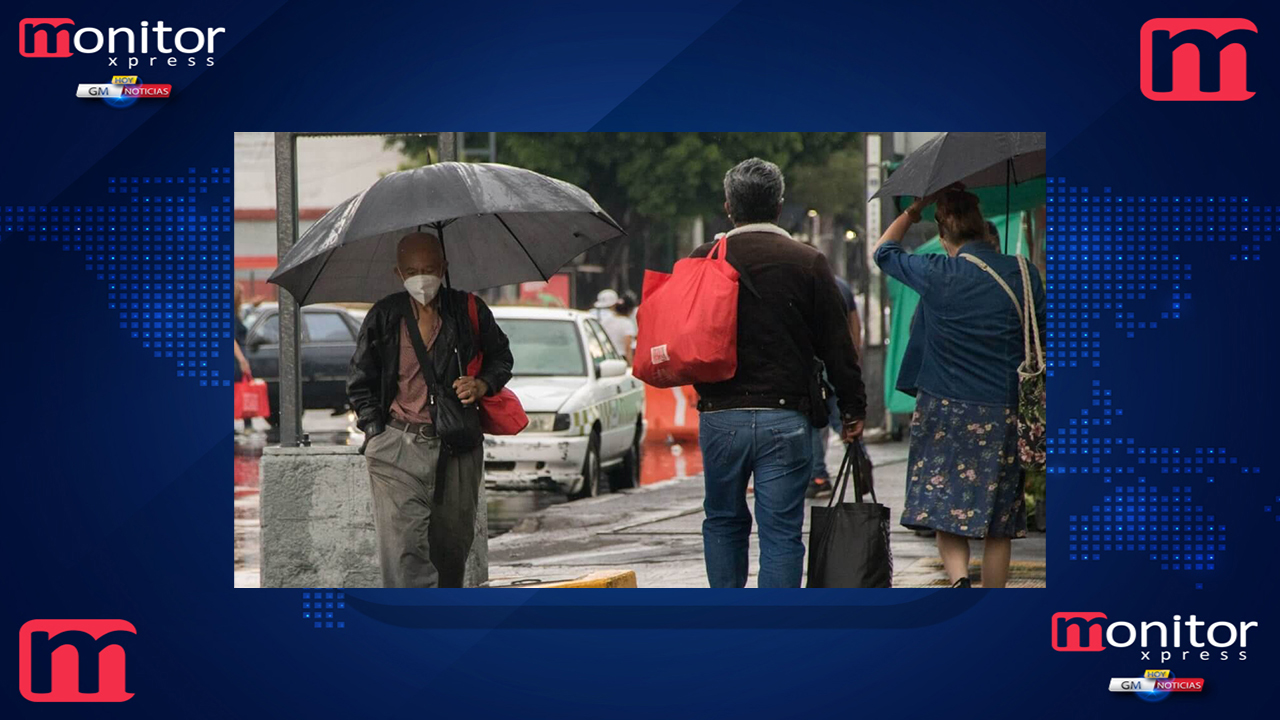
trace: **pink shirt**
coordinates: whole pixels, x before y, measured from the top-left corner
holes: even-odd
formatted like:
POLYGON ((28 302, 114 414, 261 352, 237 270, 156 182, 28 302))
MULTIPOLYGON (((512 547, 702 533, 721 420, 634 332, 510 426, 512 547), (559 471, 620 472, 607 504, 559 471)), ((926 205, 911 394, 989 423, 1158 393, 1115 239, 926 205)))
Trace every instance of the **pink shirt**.
MULTIPOLYGON (((402 421, 412 423, 431 423, 429 404, 430 393, 411 340, 407 320, 400 323, 400 349, 397 394, 391 405, 391 414, 402 421)), ((437 316, 435 325, 429 337, 423 337, 425 348, 429 351, 438 336, 441 326, 441 319, 437 316)))

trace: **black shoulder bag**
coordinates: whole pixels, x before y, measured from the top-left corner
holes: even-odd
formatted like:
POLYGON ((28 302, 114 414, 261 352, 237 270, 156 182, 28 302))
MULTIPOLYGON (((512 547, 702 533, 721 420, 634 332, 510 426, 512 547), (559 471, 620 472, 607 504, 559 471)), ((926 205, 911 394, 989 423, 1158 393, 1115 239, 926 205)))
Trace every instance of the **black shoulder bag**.
MULTIPOLYGON (((437 435, 450 454, 457 454, 469 451, 479 446, 483 439, 477 403, 467 406, 459 400, 452 386, 444 386, 438 379, 434 363, 428 353, 418 328, 417 320, 412 316, 411 297, 404 318, 408 326, 410 338, 424 378, 427 382, 429 395, 429 409, 437 435)), ((461 363, 457 344, 455 340, 453 352, 461 363)))

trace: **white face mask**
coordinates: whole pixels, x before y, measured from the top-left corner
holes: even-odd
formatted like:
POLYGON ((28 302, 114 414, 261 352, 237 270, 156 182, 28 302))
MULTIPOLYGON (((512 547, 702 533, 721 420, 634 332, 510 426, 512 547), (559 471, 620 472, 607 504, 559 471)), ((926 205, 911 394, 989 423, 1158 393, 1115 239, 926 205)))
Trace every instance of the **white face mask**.
POLYGON ((404 280, 404 286, 414 299, 423 305, 429 304, 436 296, 442 284, 442 277, 426 274, 412 276, 404 280))

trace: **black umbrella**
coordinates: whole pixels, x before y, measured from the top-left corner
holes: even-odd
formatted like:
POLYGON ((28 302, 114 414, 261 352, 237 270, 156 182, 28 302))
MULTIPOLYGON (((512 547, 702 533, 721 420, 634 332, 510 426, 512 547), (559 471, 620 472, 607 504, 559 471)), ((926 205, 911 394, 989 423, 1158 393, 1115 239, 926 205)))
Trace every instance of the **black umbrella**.
POLYGON ((449 264, 448 283, 453 287, 469 291, 532 280, 547 280, 567 262, 597 244, 626 234, 585 191, 571 184, 524 169, 497 164, 445 162, 386 175, 363 192, 339 204, 308 229, 280 263, 268 281, 287 289, 301 305, 325 302, 358 301, 373 302, 403 288, 393 273, 398 243, 405 234, 419 230, 434 232, 441 238, 449 264))
POLYGON ((909 155, 872 197, 892 197, 901 196, 924 197, 959 181, 969 188, 1006 185, 1006 225, 1004 237, 1008 238, 1008 189, 1011 185, 1046 174, 1046 132, 947 132, 934 137, 909 155))

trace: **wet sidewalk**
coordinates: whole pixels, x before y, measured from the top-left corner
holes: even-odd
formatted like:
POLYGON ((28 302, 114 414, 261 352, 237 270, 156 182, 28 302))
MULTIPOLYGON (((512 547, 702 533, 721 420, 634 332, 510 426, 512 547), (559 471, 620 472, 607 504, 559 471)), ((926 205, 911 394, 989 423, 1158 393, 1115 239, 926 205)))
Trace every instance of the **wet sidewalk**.
MULTIPOLYGON (((510 532, 490 540, 489 551, 491 585, 538 579, 547 582, 573 578, 606 568, 634 569, 640 587, 707 587, 701 537, 703 487, 700 475, 647 485, 635 490, 550 507, 521 520, 510 532)), ((867 446, 874 465, 878 501, 891 507, 891 545, 894 558, 894 584, 898 587, 942 587, 948 584, 931 538, 923 538, 896 524, 903 504, 907 450, 906 442, 867 446)), ((1009 587, 1045 587, 1045 534, 1032 532, 1027 539, 1015 541, 1009 587)), ((753 531, 748 586, 753 586, 758 569, 758 543, 753 531)), ((838 468, 844 449, 834 442, 828 452, 828 466, 833 472, 838 468)), ((976 584, 981 562, 981 542, 973 542, 971 572, 976 584)), ((827 504, 827 498, 807 501, 807 505, 827 504)), ((807 543, 809 513, 806 509, 805 538, 807 543)))

